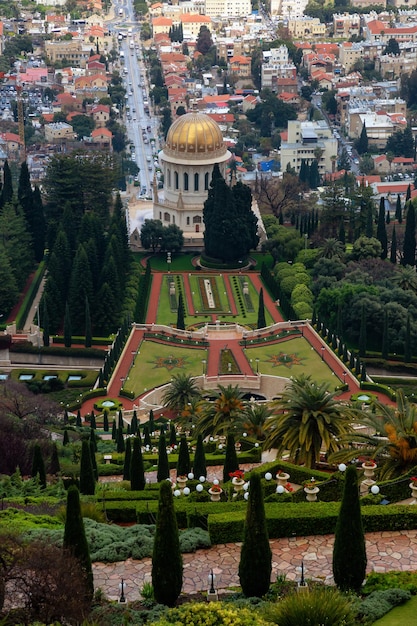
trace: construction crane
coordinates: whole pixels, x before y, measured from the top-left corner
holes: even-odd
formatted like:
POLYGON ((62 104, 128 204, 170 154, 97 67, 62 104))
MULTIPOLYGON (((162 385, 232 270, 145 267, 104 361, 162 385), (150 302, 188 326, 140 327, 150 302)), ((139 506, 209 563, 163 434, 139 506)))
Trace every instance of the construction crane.
POLYGON ((24 106, 22 93, 24 85, 20 81, 20 72, 18 71, 16 82, 17 101, 17 105, 18 123, 19 136, 21 143, 21 162, 24 162, 26 159, 26 147, 25 143, 24 122, 24 106))

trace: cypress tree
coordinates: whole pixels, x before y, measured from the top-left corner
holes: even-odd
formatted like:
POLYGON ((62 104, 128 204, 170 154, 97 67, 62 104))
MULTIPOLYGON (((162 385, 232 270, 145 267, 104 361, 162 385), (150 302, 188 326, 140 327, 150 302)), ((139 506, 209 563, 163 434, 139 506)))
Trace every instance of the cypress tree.
POLYGON ((366 237, 370 238, 373 237, 373 212, 372 207, 368 207, 366 213, 366 222, 365 233, 366 237))
POLYGON ((409 183, 407 188, 405 202, 406 204, 411 198, 411 186, 409 183))
POLYGON ((171 422, 170 429, 169 445, 172 446, 173 446, 177 445, 177 441, 176 432, 175 426, 173 422, 171 422))
POLYGON ((49 347, 50 343, 50 339, 49 320, 48 312, 46 304, 46 298, 42 298, 42 313, 43 335, 43 344, 45 347, 49 347))
POLYGON ((13 198, 13 191, 12 176, 10 168, 6 158, 3 168, 3 185, 1 189, 0 198, 0 207, 4 207, 8 203, 12 202, 13 198))
MULTIPOLYGON (((133 448, 131 456, 130 475, 131 491, 140 491, 145 489, 146 482, 145 480, 143 460, 140 437, 135 437, 133 440, 133 448)), ((168 488, 171 490, 171 487, 168 488)))
POLYGON ((39 187, 35 186, 32 197, 33 213, 32 227, 33 231, 33 243, 36 262, 40 262, 44 256, 46 228, 44 211, 41 193, 39 187))
POLYGON ((55 442, 52 448, 52 452, 50 461, 49 466, 49 474, 54 475, 56 476, 60 471, 60 465, 57 446, 55 442))
POLYGON ((79 492, 75 485, 71 485, 68 489, 67 496, 66 519, 65 523, 63 547, 69 551, 80 562, 86 577, 86 595, 91 600, 93 596, 94 590, 93 574, 91 565, 91 561, 81 511, 79 492))
POLYGON ((402 223, 402 214, 401 199, 399 194, 397 194, 396 208, 395 213, 395 219, 399 222, 397 223, 402 223))
POLYGON ((343 360, 346 364, 347 363, 349 359, 348 354, 348 349, 346 344, 344 344, 343 349, 343 360))
POLYGON ((386 228, 385 217, 385 200, 382 196, 380 200, 380 205, 378 217, 376 238, 380 241, 382 248, 381 259, 386 259, 388 251, 388 245, 386 228))
POLYGON ((332 333, 332 338, 331 342, 332 350, 335 351, 336 351, 337 347, 337 338, 335 333, 332 333))
POLYGON ((134 410, 131 422, 131 434, 136 435, 138 430, 138 423, 137 414, 136 410, 134 410))
POLYGON ((411 362, 411 323, 410 314, 409 311, 407 315, 406 330, 405 342, 404 353, 404 359, 405 363, 407 363, 411 362))
POLYGON ((85 347, 87 348, 91 347, 92 343, 92 337, 91 320, 89 304, 88 298, 86 298, 85 301, 85 347))
POLYGON ((90 422, 90 426, 94 431, 97 427, 96 426, 96 419, 95 415, 94 410, 91 411, 90 422))
POLYGON ((68 445, 69 441, 69 438, 67 429, 64 430, 63 441, 63 446, 64 446, 68 445))
POLYGON ((112 428, 112 440, 116 440, 117 433, 116 422, 115 418, 113 419, 112 428))
POLYGON ((118 430, 117 428, 116 443, 116 448, 118 453, 122 453, 125 452, 125 442, 123 432, 123 430, 119 428, 118 430))
POLYGON ((359 155, 361 155, 367 152, 368 152, 368 139, 365 122, 364 121, 362 128, 361 133, 356 146, 357 151, 359 155))
POLYGON ((196 448, 194 457, 193 468, 194 477, 198 478, 202 476, 207 477, 207 473, 205 453, 204 448, 203 438, 200 433, 197 438, 196 448))
POLYGON ((363 362, 361 366, 361 382, 365 382, 366 380, 366 364, 363 362))
POLYGON ((259 294, 258 314, 257 323, 257 328, 265 328, 266 326, 265 312, 264 305, 263 288, 261 287, 259 294))
POLYGON ((386 308, 385 307, 384 311, 383 330, 381 355, 383 359, 388 359, 389 351, 389 336, 388 317, 388 313, 386 308))
POLYGON ((160 491, 152 560, 152 583, 156 602, 162 604, 173 607, 181 591, 183 575, 183 563, 180 548, 177 521, 174 506, 171 485, 166 481, 162 481, 160 491))
POLYGON ((389 209, 388 211, 387 209, 386 216, 386 224, 389 225, 391 220, 390 213, 389 209))
POLYGON ((229 474, 239 469, 239 463, 238 465, 237 455, 235 447, 235 440, 233 434, 228 434, 227 437, 225 457, 224 465, 223 470, 223 484, 231 480, 229 474))
POLYGON ((187 441, 185 435, 182 435, 180 439, 177 466, 176 470, 177 476, 187 476, 191 469, 190 457, 189 452, 187 441))
POLYGON ((346 242, 346 235, 343 217, 340 222, 338 237, 338 239, 344 246, 346 242))
POLYGON ((103 413, 103 428, 104 432, 108 432, 109 430, 108 411, 106 408, 103 413))
POLYGON ((397 242, 395 224, 394 224, 392 232, 392 236, 390 254, 390 262, 394 264, 396 264, 397 260, 397 242))
POLYGON ((46 488, 46 473, 45 466, 41 449, 39 444, 35 444, 33 448, 33 454, 31 474, 32 478, 38 477, 40 486, 43 488, 46 488))
POLYGON ((415 228, 415 209, 412 203, 413 202, 409 202, 407 208, 406 222, 404 235, 403 250, 403 256, 401 262, 403 266, 409 265, 413 267, 415 266, 416 243, 415 228))
POLYGON ((93 441, 90 437, 89 443, 91 459, 93 474, 95 482, 98 482, 98 469, 95 452, 96 452, 96 444, 95 440, 93 441))
POLYGON ((352 372, 354 370, 355 366, 356 359, 355 358, 354 352, 351 349, 350 353, 349 366, 352 372))
POLYGON ((65 347, 71 347, 72 343, 72 336, 71 323, 68 302, 67 302, 65 306, 64 329, 64 343, 65 347))
POLYGON ((123 431, 124 425, 122 410, 119 410, 118 417, 118 429, 123 431))
POLYGON ((249 495, 244 528, 243 544, 241 548, 239 568, 239 578, 243 593, 247 597, 262 597, 269 591, 272 567, 272 553, 269 542, 265 513, 263 491, 259 473, 254 472, 251 476, 249 495))
POLYGON ((149 428, 148 424, 145 424, 143 429, 144 441, 144 445, 147 446, 151 447, 152 445, 151 439, 149 433, 149 428))
POLYGON ((182 292, 180 291, 178 300, 177 317, 176 327, 179 329, 184 330, 185 328, 185 320, 184 305, 182 292))
POLYGON ((130 476, 131 458, 132 454, 131 445, 131 438, 127 438, 126 443, 126 448, 124 461, 123 476, 123 480, 131 481, 130 480, 130 476))
POLYGON ((76 427, 80 428, 81 426, 82 428, 82 422, 80 409, 77 410, 76 423, 76 427))
POLYGON ((336 526, 333 553, 333 574, 336 585, 342 591, 350 591, 359 592, 365 577, 367 560, 364 534, 363 529, 358 484, 357 471, 355 465, 349 465, 345 473, 345 480, 343 496, 336 526))
POLYGON ((155 427, 154 414, 152 409, 150 410, 149 419, 149 432, 151 436, 153 436, 155 432, 155 427))
POLYGON ((88 440, 83 440, 82 443, 80 467, 80 476, 79 481, 80 489, 80 493, 84 495, 95 495, 95 481, 93 467, 90 444, 88 440))
POLYGON ((359 351, 359 357, 366 357, 366 345, 367 341, 366 330, 366 317, 365 308, 362 304, 361 311, 360 329, 359 338, 359 345, 358 343, 359 351))
POLYGON ((159 439, 158 448, 158 458, 157 477, 157 481, 160 482, 169 478, 170 474, 168 458, 166 446, 166 442, 165 435, 161 434, 159 439))
POLYGON ((361 364, 360 359, 358 356, 355 361, 355 372, 356 376, 359 376, 361 373, 361 364))
POLYGON ((90 436, 89 438, 90 440, 93 444, 94 448, 94 452, 97 452, 97 443, 94 429, 92 428, 90 428, 90 436))

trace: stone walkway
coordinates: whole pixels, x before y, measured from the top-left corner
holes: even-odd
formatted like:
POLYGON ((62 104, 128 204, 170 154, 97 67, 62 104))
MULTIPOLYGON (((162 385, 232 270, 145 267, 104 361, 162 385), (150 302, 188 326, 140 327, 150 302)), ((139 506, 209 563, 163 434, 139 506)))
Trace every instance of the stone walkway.
MULTIPOLYGON (((270 540, 273 556, 272 581, 276 579, 277 575, 285 574, 288 580, 297 580, 300 576, 299 569, 303 560, 306 577, 319 579, 332 584, 332 555, 334 535, 298 537, 270 540)), ((241 543, 219 545, 190 554, 183 555, 184 565, 183 593, 194 593, 207 590, 207 577, 212 568, 217 578, 216 585, 220 590, 239 585, 238 570, 241 543)), ((417 530, 394 532, 375 532, 366 535, 366 542, 368 562, 367 571, 417 570, 417 530)), ((122 577, 126 583, 126 594, 128 600, 138 599, 143 582, 151 580, 151 559, 147 558, 141 561, 128 560, 124 562, 108 564, 98 563, 93 564, 95 588, 101 588, 109 599, 117 599, 119 584, 122 577)))

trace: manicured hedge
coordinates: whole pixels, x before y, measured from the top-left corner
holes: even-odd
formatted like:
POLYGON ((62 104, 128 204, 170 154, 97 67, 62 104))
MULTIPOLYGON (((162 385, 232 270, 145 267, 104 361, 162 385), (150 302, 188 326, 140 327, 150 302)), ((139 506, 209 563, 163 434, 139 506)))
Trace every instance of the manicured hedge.
POLYGON ((39 347, 35 346, 29 342, 20 342, 11 344, 10 351, 17 353, 40 354, 46 354, 55 356, 74 357, 85 359, 95 358, 104 360, 106 354, 104 350, 96 348, 74 347, 76 348, 56 347, 52 346, 46 347, 39 347))
POLYGON ((389 386, 376 383, 367 382, 362 380, 360 383, 360 388, 364 390, 374 391, 382 393, 388 396, 392 400, 396 400, 396 394, 395 390, 391 389, 389 386))
MULTIPOLYGON (((108 337, 92 337, 91 342, 93 346, 107 346, 112 344, 112 338, 108 337)), ((62 336, 55 336, 51 338, 53 344, 63 345, 66 339, 62 336)), ((72 343, 77 344, 84 344, 85 340, 85 336, 72 336, 72 343)))
MULTIPOLYGON (((340 503, 308 502, 294 504, 290 503, 280 504, 266 503, 265 508, 269 537, 272 538, 332 534, 334 533, 340 503)), ((362 515, 365 532, 417 529, 417 507, 403 506, 363 506, 362 515)), ((223 513, 213 513, 208 516, 208 527, 211 543, 218 544, 242 541, 242 537, 245 512, 235 512, 228 510, 223 513)))

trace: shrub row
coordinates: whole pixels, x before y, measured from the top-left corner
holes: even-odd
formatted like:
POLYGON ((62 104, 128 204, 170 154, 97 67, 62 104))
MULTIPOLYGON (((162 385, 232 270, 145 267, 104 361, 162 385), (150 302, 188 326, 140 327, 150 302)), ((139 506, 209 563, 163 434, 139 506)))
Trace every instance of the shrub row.
MULTIPOLYGON (((112 340, 108 337, 93 337, 91 341, 93 346, 107 346, 111 344, 112 340)), ((72 336, 72 342, 75 344, 84 344, 85 340, 85 336, 72 336)), ((62 344, 63 346, 65 340, 63 336, 56 336, 52 337, 52 344, 62 344)))
POLYGON ((365 381, 360 381, 360 388, 364 390, 375 391, 381 392, 386 395, 392 400, 396 400, 396 394, 395 390, 391 389, 389 386, 377 383, 373 383, 365 381))
POLYGON ((11 344, 10 351, 17 353, 40 354, 44 354, 56 356, 71 357, 76 357, 80 359, 89 359, 94 358, 103 360, 105 357, 105 353, 103 350, 96 348, 87 348, 83 347, 75 348, 57 347, 53 346, 45 347, 46 346, 40 348, 28 342, 20 342, 11 344))
POLYGON ((44 274, 46 269, 46 259, 44 258, 39 264, 33 279, 16 316, 16 330, 22 330, 31 307, 38 290, 44 274))
POLYGON ((179 344, 185 347, 194 347, 196 344, 200 347, 208 347, 209 343, 203 339, 192 340, 185 337, 176 336, 174 335, 166 334, 162 331, 158 332, 144 332, 144 339, 158 339, 164 341, 168 341, 174 344, 179 344))

